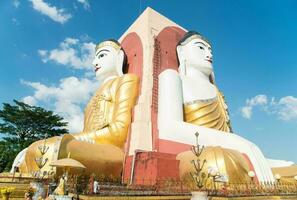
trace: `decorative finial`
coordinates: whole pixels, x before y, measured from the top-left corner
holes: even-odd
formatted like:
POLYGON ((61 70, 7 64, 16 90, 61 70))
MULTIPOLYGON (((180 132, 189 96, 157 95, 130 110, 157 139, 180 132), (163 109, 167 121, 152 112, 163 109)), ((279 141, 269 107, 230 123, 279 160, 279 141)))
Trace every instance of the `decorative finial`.
POLYGON ((205 172, 202 172, 203 169, 206 162, 207 162, 205 158, 202 162, 200 159, 200 156, 202 153, 204 149, 204 146, 201 147, 199 144, 198 140, 199 134, 198 132, 195 132, 196 140, 196 146, 192 146, 191 150, 196 157, 197 158, 191 161, 191 162, 195 170, 194 172, 190 172, 190 174, 192 177, 196 185, 199 189, 203 188, 205 186, 206 180, 208 177, 205 172))

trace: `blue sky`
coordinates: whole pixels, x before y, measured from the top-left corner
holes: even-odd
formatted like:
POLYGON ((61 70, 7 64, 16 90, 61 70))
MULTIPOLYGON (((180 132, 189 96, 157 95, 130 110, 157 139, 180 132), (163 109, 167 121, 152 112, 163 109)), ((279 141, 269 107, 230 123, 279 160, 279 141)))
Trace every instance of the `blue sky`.
POLYGON ((137 0, 124 1, 66 0, 62 1, 44 0, 2 0, 0 4, 0 94, 0 103, 7 102, 17 99, 51 109, 65 117, 69 121, 71 130, 78 131, 81 126, 82 118, 82 109, 99 84, 95 80, 90 63, 93 53, 93 48, 96 43, 107 38, 119 38, 145 8, 149 6, 189 30, 195 30, 201 33, 212 42, 213 48, 216 82, 225 95, 230 111, 233 128, 235 132, 257 144, 268 158, 291 160, 297 162, 297 86, 296 82, 297 72, 297 1, 293 0, 274 1, 274 0, 249 1, 237 0, 210 0, 206 1, 196 0, 185 0, 181 1, 171 0, 137 0))

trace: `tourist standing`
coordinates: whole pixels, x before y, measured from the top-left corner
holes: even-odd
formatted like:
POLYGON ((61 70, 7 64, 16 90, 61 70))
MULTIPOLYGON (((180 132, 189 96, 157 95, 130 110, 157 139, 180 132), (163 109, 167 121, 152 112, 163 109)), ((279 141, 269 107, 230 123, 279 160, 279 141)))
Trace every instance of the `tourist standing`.
POLYGON ((94 194, 99 194, 100 190, 99 183, 97 180, 95 180, 93 186, 93 190, 94 194))

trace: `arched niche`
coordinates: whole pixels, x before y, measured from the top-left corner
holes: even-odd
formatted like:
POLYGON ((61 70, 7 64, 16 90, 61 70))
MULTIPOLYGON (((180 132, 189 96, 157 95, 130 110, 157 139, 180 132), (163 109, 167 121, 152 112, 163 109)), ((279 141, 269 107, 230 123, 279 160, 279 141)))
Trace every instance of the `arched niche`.
MULTIPOLYGON (((140 79, 140 83, 143 82, 142 81, 143 67, 143 48, 141 40, 139 36, 134 32, 132 32, 125 36, 121 43, 121 45, 125 52, 127 57, 127 65, 124 67, 123 72, 125 73, 129 73, 136 74, 140 79)), ((141 88, 141 84, 140 85, 140 89, 141 88)))
POLYGON ((176 47, 181 38, 185 35, 185 31, 179 27, 171 26, 166 27, 155 37, 153 63, 153 80, 152 103, 151 115, 152 127, 153 149, 159 151, 157 116, 158 114, 158 77, 161 72, 167 69, 179 70, 178 69, 179 64, 176 51, 176 47))

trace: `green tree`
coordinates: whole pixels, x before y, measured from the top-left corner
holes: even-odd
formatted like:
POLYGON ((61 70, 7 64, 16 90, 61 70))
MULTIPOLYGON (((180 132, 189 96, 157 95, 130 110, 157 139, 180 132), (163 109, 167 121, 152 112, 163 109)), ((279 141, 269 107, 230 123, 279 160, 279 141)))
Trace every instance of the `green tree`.
POLYGON ((8 160, 6 155, 7 151, 6 150, 6 146, 4 141, 0 141, 0 172, 4 171, 8 163, 8 160))
POLYGON ((51 111, 46 110, 40 107, 35 106, 31 106, 25 103, 15 100, 14 101, 14 105, 7 103, 3 103, 3 107, 0 111, 0 133, 5 135, 0 142, 0 171, 7 170, 11 167, 13 161, 18 152, 30 145, 32 143, 38 140, 67 133, 69 132, 65 127, 68 123, 63 121, 63 118, 55 114, 51 111))
POLYGON ((17 151, 17 144, 5 141, 0 141, 0 172, 4 171, 8 171, 10 170, 13 163, 15 157, 18 152, 17 151))

